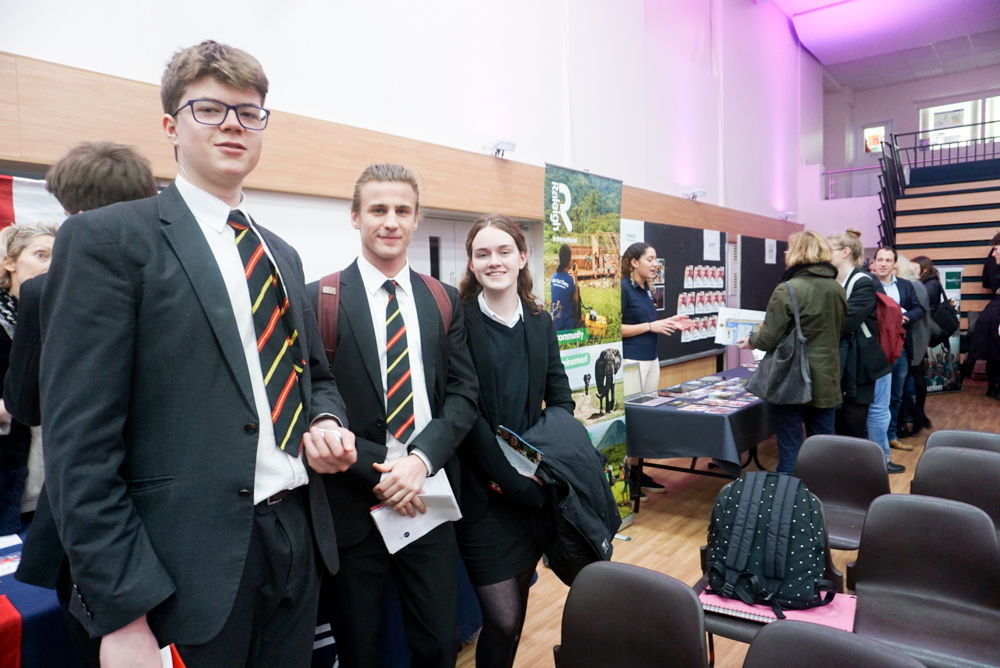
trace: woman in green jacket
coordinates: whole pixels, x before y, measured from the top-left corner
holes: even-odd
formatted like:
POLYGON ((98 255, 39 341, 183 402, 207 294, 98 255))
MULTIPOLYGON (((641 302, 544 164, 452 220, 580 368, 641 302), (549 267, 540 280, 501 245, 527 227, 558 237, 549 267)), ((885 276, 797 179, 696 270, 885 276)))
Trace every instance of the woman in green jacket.
POLYGON ((836 281, 837 271, 831 263, 832 252, 826 239, 816 232, 806 231, 791 236, 786 254, 786 270, 770 299, 763 326, 738 344, 745 349, 758 349, 769 353, 775 350, 782 339, 794 329, 795 324, 788 282, 794 287, 799 307, 801 328, 807 342, 806 348, 812 383, 812 400, 805 404, 771 404, 779 451, 778 473, 792 474, 803 439, 803 424, 808 435, 834 433, 835 411, 841 401, 839 344, 847 314, 846 290, 836 281))

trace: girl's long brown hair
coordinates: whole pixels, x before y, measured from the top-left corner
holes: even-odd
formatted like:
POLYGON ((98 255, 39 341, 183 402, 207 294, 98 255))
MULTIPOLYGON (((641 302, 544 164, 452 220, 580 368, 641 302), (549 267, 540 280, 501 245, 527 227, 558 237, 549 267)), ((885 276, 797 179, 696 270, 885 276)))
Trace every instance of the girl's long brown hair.
MULTIPOLYGON (((472 259, 472 249, 474 240, 480 231, 487 227, 494 227, 510 235, 514 241, 519 253, 527 253, 526 239, 519 226, 509 218, 501 214, 491 214, 477 219, 468 233, 465 245, 468 259, 472 259)), ((527 304, 531 315, 537 315, 541 310, 536 298, 532 293, 533 282, 527 265, 519 271, 517 282, 517 293, 521 300, 527 304)), ((463 303, 475 299, 483 289, 467 262, 466 273, 459 286, 460 298, 463 303)))

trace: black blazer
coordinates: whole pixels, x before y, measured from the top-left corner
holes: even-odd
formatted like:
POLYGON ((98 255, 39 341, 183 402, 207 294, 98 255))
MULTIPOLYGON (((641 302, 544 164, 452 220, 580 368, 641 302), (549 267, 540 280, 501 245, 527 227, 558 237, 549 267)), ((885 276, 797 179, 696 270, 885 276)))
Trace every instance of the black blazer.
MULTIPOLYGON (((346 411, 356 438, 358 458, 356 464, 343 473, 323 475, 339 546, 349 547, 360 543, 374 527, 369 510, 379 502, 371 490, 379 483, 381 475, 372 465, 384 462, 387 455, 384 392, 374 329, 367 295, 356 261, 340 274, 337 354, 331 369, 342 385, 350 389, 345 394, 346 411)), ((435 298, 416 272, 411 271, 411 282, 418 315, 424 373, 433 420, 409 443, 408 450, 419 449, 427 456, 435 473, 443 467, 456 494, 460 473, 455 451, 473 423, 476 413, 477 381, 466 343, 466 332, 462 306, 455 288, 445 286, 452 303, 453 313, 449 331, 443 331, 442 320, 435 298)), ((306 289, 318 314, 319 282, 313 282, 306 289)))
POLYGON ((30 426, 37 426, 41 425, 39 393, 39 376, 41 345, 40 316, 39 310, 42 290, 45 284, 46 274, 22 282, 18 301, 17 324, 10 351, 10 361, 4 381, 3 396, 6 409, 17 421, 30 426))
MULTIPOLYGON (((29 458, 31 436, 29 427, 18 419, 15 414, 9 435, 0 435, 0 470, 13 471, 26 465, 29 458)), ((4 329, 0 328, 0 372, 5 372, 12 359, 12 341, 4 329)), ((0 497, 12 496, 4 499, 4 504, 15 506, 19 517, 21 505, 21 498, 19 494, 15 496, 4 493, 0 497)), ((17 530, 16 525, 11 531, 17 530)))
MULTIPOLYGON (((516 472, 507 462, 497 444, 495 436, 499 423, 499 409, 497 386, 484 317, 476 300, 466 304, 465 316, 471 354, 480 381, 479 412, 475 424, 459 449, 462 466, 462 511, 464 521, 475 521, 483 515, 488 505, 490 482, 498 483, 505 496, 537 505, 545 496, 530 493, 542 490, 537 484, 516 472)), ((510 360, 513 365, 526 364, 529 373, 528 410, 528 425, 534 425, 541 418, 543 405, 562 407, 572 415, 575 405, 560 354, 551 314, 543 310, 532 316, 528 303, 522 302, 528 354, 528 360, 510 360)))
MULTIPOLYGON (((254 519, 254 488, 258 420, 270 418, 256 413, 246 360, 222 275, 199 226, 174 185, 156 197, 114 205, 68 218, 58 233, 42 299, 41 413, 45 444, 47 503, 41 505, 29 532, 18 577, 24 581, 51 586, 63 558, 55 546, 64 545, 75 589, 68 608, 93 637, 107 634, 145 614, 160 643, 201 644, 216 636, 229 616, 242 575, 254 519)), ((298 254, 277 236, 260 229, 286 285, 291 311, 308 362, 301 377, 310 419, 327 412, 348 424, 342 401, 327 363, 306 293, 298 254)), ((317 475, 310 471, 309 505, 319 551, 328 569, 339 567, 326 492, 317 475)))
POLYGON ((855 283, 847 302, 848 311, 840 344, 841 368, 841 387, 846 403, 870 404, 874 399, 874 382, 887 374, 892 370, 878 340, 878 328, 876 286, 878 278, 855 267, 847 278, 845 289, 856 276, 861 276, 855 283))

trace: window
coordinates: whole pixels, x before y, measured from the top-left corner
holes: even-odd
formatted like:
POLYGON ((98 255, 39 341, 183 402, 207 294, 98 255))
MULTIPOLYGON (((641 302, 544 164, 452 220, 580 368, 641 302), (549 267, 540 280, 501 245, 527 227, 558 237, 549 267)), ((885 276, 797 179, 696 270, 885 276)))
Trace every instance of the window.
POLYGON ((864 149, 865 153, 881 153, 883 149, 881 145, 885 137, 885 126, 881 125, 863 128, 864 149))
POLYGON ((971 100, 967 101, 941 105, 920 110, 920 130, 925 143, 931 146, 976 140, 980 135, 980 129, 977 124, 981 124, 982 100, 971 100))
POLYGON ((440 280, 440 237, 432 236, 429 239, 430 273, 433 278, 440 280))

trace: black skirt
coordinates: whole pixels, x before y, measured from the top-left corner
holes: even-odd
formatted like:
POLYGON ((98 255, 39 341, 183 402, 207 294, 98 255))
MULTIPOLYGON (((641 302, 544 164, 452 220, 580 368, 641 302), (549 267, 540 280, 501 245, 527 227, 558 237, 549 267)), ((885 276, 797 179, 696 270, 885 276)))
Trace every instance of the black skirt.
POLYGON ((498 583, 513 578, 537 564, 542 552, 536 541, 531 528, 531 517, 535 509, 506 499, 500 494, 491 491, 488 505, 481 518, 473 522, 462 520, 455 524, 460 552, 473 585, 482 586, 498 583))

